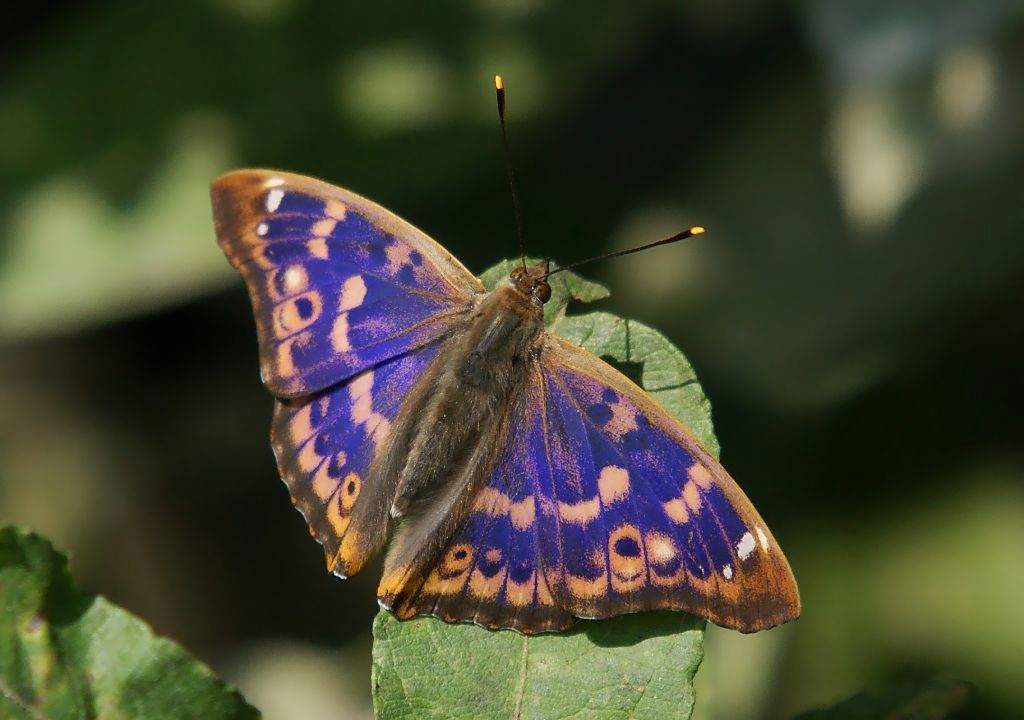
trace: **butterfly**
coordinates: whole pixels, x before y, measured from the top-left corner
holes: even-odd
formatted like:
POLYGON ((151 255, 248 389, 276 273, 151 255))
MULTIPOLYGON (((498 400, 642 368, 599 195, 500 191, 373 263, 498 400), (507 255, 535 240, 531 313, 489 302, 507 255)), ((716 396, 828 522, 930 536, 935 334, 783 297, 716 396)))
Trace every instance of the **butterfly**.
POLYGON ((446 250, 413 226, 361 196, 312 178, 277 171, 243 170, 228 173, 211 183, 213 211, 219 245, 247 284, 256 320, 262 381, 276 398, 270 434, 280 473, 314 537, 323 545, 328 569, 343 578, 356 574, 388 544, 377 601, 400 619, 423 615, 530 633, 564 630, 578 618, 601 618, 655 609, 683 610, 727 627, 750 633, 795 619, 801 611, 798 590, 787 560, 758 513, 731 477, 682 424, 630 380, 593 354, 545 330, 542 309, 550 294, 548 262, 516 268, 505 283, 490 292, 446 250))

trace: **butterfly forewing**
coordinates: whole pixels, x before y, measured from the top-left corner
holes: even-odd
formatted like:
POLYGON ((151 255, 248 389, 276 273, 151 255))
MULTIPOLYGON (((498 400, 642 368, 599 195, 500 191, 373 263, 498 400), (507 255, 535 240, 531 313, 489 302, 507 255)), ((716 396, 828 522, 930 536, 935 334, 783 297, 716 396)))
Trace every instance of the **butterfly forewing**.
POLYGON ((365 198, 311 178, 286 173, 254 170, 230 172, 212 183, 212 197, 218 241, 230 261, 246 279, 256 318, 263 380, 277 397, 292 397, 314 393, 385 360, 421 346, 449 331, 453 320, 463 314, 483 287, 453 256, 415 228, 365 198))
POLYGON ((545 431, 551 472, 549 484, 541 489, 547 498, 538 517, 544 567, 557 601, 578 617, 602 617, 658 608, 690 611, 726 627, 752 632, 796 618, 800 611, 799 597, 790 568, 759 514, 721 465, 703 449, 684 427, 632 382, 587 351, 550 335, 542 354, 545 431))

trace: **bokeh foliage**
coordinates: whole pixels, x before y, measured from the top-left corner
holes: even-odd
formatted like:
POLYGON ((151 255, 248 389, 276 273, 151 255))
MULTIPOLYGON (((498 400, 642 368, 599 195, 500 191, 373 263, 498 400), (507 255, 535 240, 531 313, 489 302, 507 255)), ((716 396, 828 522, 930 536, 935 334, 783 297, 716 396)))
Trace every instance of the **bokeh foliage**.
POLYGON ((276 475, 266 440, 270 403, 257 378, 254 335, 244 294, 215 245, 205 186, 216 173, 238 166, 271 166, 316 175, 369 196, 422 227, 477 271, 515 253, 515 234, 490 91, 491 74, 505 74, 528 250, 567 261, 642 242, 699 222, 709 233, 680 245, 592 267, 613 294, 604 307, 659 329, 687 353, 712 401, 724 459, 788 552, 802 590, 806 616, 795 625, 750 637, 710 629, 705 664, 697 677, 698 717, 779 717, 938 672, 970 679, 988 716, 1024 714, 1024 689, 1017 661, 1024 634, 1018 599, 1024 594, 1024 457, 1021 452, 1024 282, 1024 20, 1019 2, 978 2, 643 3, 560 4, 515 0, 390 4, 272 0, 209 0, 155 5, 93 0, 83 3, 25 3, 8 11, 0 45, 0 395, 0 519, 34 527, 73 552, 85 586, 126 606, 230 676, 272 717, 277 706, 308 717, 354 717, 369 712, 369 636, 375 569, 343 584, 329 577, 276 475))

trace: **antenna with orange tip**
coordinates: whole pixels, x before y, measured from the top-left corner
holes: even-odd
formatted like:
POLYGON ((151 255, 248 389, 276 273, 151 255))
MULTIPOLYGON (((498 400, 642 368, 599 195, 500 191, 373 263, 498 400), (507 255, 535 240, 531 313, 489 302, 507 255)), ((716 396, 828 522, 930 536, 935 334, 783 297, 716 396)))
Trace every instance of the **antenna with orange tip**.
POLYGON ((506 169, 513 203, 518 243, 522 262, 525 270, 525 247, 523 237, 522 216, 511 158, 510 144, 508 138, 506 115, 505 89, 503 80, 500 75, 495 75, 494 81, 496 93, 498 112, 501 130, 506 169))

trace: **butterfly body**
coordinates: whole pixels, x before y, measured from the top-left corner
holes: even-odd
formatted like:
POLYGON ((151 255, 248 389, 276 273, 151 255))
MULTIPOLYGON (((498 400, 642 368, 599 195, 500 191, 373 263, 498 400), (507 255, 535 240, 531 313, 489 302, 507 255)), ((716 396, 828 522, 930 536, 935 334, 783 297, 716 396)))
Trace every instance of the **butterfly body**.
POLYGON ((271 436, 280 471, 312 534, 323 544, 329 569, 344 577, 356 573, 390 541, 378 601, 402 619, 422 614, 529 633, 565 629, 578 617, 598 618, 651 609, 687 610, 727 627, 753 632, 797 617, 800 599, 788 564, 760 517, 729 475, 681 424, 628 379, 598 358, 544 329, 543 306, 549 295, 546 264, 514 270, 508 281, 490 293, 448 253, 422 233, 364 198, 310 178, 270 171, 237 171, 213 182, 213 205, 220 245, 247 282, 257 321, 263 380, 277 398, 271 436))
POLYGON ((382 545, 391 526, 400 521, 385 564, 385 576, 392 576, 400 567, 408 576, 423 572, 436 562, 445 545, 464 520, 480 484, 494 466, 526 378, 527 364, 537 361, 544 324, 540 301, 530 294, 529 284, 510 282, 492 292, 475 297, 461 323, 456 323, 449 338, 441 342, 436 358, 401 405, 385 448, 370 468, 365 485, 378 488, 372 500, 364 500, 363 508, 373 507, 374 526, 380 529, 375 539, 382 545))

